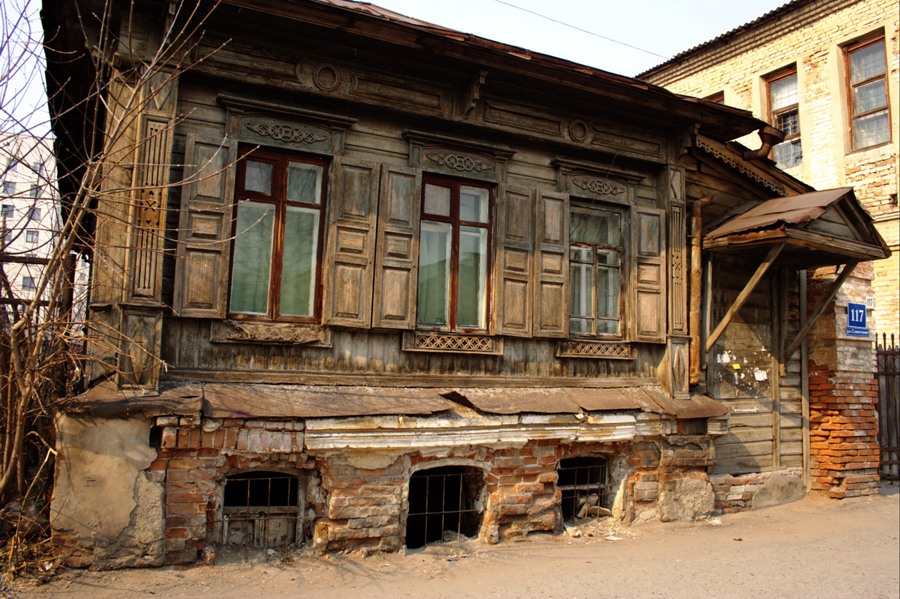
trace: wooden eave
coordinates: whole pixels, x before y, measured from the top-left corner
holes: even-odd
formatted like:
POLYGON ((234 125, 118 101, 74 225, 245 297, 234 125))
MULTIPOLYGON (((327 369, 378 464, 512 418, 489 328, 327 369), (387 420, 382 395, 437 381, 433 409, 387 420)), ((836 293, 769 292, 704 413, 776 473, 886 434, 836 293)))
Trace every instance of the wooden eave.
MULTIPOLYGON (((427 52, 418 59, 429 63, 439 58, 468 64, 470 69, 498 70, 489 80, 516 75, 524 80, 561 87, 558 94, 562 97, 576 95, 591 99, 593 103, 619 105, 623 110, 659 127, 671 127, 698 124, 706 134, 722 140, 733 139, 760 129, 766 125, 747 111, 678 95, 651 84, 565 60, 412 19, 373 5, 336 0, 308 0, 301 2, 287 2, 283 0, 224 0, 223 5, 260 14, 260 18, 270 21, 272 16, 338 31, 357 39, 347 47, 358 48, 363 42, 380 46, 380 53, 404 52, 408 55, 412 51, 427 52)), ((251 15, 243 15, 242 22, 251 15)))

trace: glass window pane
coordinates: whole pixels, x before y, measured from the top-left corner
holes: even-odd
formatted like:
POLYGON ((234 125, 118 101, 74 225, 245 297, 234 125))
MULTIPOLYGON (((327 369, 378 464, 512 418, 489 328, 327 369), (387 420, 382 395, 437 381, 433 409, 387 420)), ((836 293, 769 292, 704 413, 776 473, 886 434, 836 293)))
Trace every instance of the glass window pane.
POLYGON ((319 232, 319 210, 294 207, 288 207, 286 214, 280 302, 279 313, 285 316, 314 316, 316 285, 316 273, 319 232))
POLYGON ((621 246, 621 217, 618 213, 604 210, 588 209, 580 209, 572 213, 570 221, 570 240, 614 246, 621 246))
POLYGON ((853 128, 854 140, 854 148, 863 148, 881 144, 890 141, 890 133, 887 110, 879 112, 855 119, 853 128))
POLYGON ((855 84, 865 80, 885 73, 886 68, 884 44, 884 40, 881 40, 876 43, 871 44, 851 53, 850 58, 851 83, 855 84))
MULTIPOLYGON (((570 278, 569 282, 570 290, 570 307, 569 311, 570 317, 578 317, 593 318, 593 264, 582 264, 570 263, 570 278)), ((589 330, 581 332, 591 332, 589 330)))
POLYGON ((775 120, 775 127, 783 131, 787 137, 799 134, 799 114, 798 110, 794 109, 776 115, 775 120))
POLYGON ((789 106, 794 104, 798 104, 798 93, 797 78, 796 73, 770 82, 770 99, 771 109, 775 110, 789 106))
POLYGON ((773 150, 773 158, 776 162, 778 167, 783 168, 790 168, 801 164, 802 160, 802 151, 800 139, 793 139, 795 140, 785 141, 775 146, 773 150))
POLYGON ((273 164, 261 162, 247 159, 245 171, 245 182, 244 186, 245 190, 255 192, 271 195, 272 185, 272 178, 273 164))
POLYGON ((597 334, 604 335, 602 334, 611 335, 619 335, 619 330, 620 322, 617 320, 599 320, 597 323, 597 334))
POLYGON ((619 318, 619 272, 618 268, 599 267, 597 275, 598 317, 613 318, 619 318))
POLYGON ((230 308, 232 312, 250 314, 267 314, 270 280, 271 258, 275 207, 271 205, 252 202, 243 202, 238 205, 237 212, 236 234, 234 244, 230 308))
POLYGON ((422 325, 443 326, 448 325, 451 234, 451 224, 423 221, 421 227, 417 307, 417 323, 422 325))
POLYGON ((854 88, 855 99, 854 106, 854 115, 857 115, 887 106, 887 98, 884 79, 880 79, 854 88))
POLYGON ((293 202, 300 202, 314 204, 319 204, 321 197, 321 187, 323 175, 322 166, 311 164, 291 162, 288 167, 288 176, 287 199, 293 202))
POLYGON ((486 189, 463 186, 460 189, 460 213, 459 218, 463 221, 484 223, 488 222, 489 193, 486 189))
POLYGON ((471 328, 486 328, 486 291, 487 269, 487 230, 482 228, 466 227, 460 227, 458 283, 457 294, 457 326, 471 328))
POLYGON ((426 184, 425 188, 424 203, 424 212, 433 215, 450 217, 451 192, 450 188, 426 184))

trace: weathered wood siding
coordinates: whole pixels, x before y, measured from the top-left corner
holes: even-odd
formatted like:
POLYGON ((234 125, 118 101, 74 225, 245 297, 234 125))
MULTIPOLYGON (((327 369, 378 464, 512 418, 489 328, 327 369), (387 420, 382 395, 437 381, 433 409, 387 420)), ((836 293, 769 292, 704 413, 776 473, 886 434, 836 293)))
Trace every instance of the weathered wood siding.
MULTIPOLYGON (((716 440, 715 473, 737 473, 766 471, 802 466, 802 404, 799 351, 790 359, 782 375, 778 359, 783 347, 799 332, 799 301, 797 275, 775 269, 767 273, 712 349, 708 366, 708 378, 712 394, 730 408, 729 433, 716 440)), ((713 322, 717 323, 743 288, 756 266, 737 260, 720 258, 714 263, 713 322)))
MULTIPOLYGON (((584 153, 508 136, 499 143, 491 132, 455 138, 448 146, 485 155, 498 166, 487 180, 494 187, 494 242, 492 250, 490 355, 408 351, 408 336, 414 334, 418 228, 422 173, 453 174, 427 162, 410 134, 411 122, 360 106, 340 113, 345 122, 333 125, 330 141, 295 147, 279 139, 261 140, 236 126, 251 113, 290 125, 322 124, 327 106, 312 98, 285 105, 264 86, 248 91, 227 80, 185 75, 181 78, 178 113, 184 116, 175 131, 173 164, 188 166, 173 170, 173 178, 200 177, 201 182, 186 185, 170 199, 169 239, 177 239, 177 266, 171 255, 167 258, 165 299, 175 307, 175 316, 166 320, 163 355, 172 376, 201 376, 216 379, 298 382, 324 381, 411 384, 440 384, 464 375, 499 384, 628 384, 659 380, 666 351, 667 197, 659 184, 665 169, 665 139, 639 144, 632 129, 618 141, 633 152, 648 151, 644 161, 617 164, 617 157, 603 152, 584 153), (322 323, 290 329, 272 342, 243 342, 225 333, 230 244, 221 204, 233 203, 233 169, 220 159, 234 156, 239 141, 307 151, 330 159, 331 178, 326 202, 329 226, 324 239, 322 323), (631 359, 557 357, 568 336, 568 203, 574 189, 583 199, 617 204, 626 210, 628 260, 622 269, 626 290, 622 345, 630 348, 631 359), (229 110, 229 98, 240 96, 281 108, 229 110), (208 164, 214 170, 202 174, 197 148, 222 148, 208 164), (572 185, 572 176, 594 177, 595 188, 581 190, 572 185), (199 229, 192 225, 196 212, 223 224, 199 229), (216 188, 220 202, 203 200, 199 188, 216 188), (353 251, 342 255, 342 234, 353 235, 353 251), (192 273, 191 254, 207 258, 192 273), (611 181, 616 189, 596 189, 599 179, 611 181)), ((267 324, 243 326, 259 333, 267 324)), ((605 135, 605 144, 618 143, 613 136, 605 135)))

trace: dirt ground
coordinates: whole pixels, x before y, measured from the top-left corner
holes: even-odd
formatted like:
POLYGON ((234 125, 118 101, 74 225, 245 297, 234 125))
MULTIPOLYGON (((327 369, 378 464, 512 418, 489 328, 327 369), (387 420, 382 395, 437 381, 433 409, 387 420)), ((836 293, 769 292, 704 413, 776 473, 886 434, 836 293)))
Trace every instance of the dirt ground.
POLYGON ((472 541, 436 544, 401 555, 332 555, 321 557, 308 553, 219 555, 218 565, 104 572, 63 571, 48 584, 6 591, 6 596, 24 599, 35 597, 78 599, 100 599, 140 597, 393 598, 563 598, 612 597, 669 598, 793 598, 900 598, 900 494, 896 486, 882 486, 882 495, 839 501, 813 494, 800 502, 759 511, 728 515, 696 523, 656 523, 628 528, 602 521, 570 530, 568 534, 531 536, 525 541, 488 546, 472 541))

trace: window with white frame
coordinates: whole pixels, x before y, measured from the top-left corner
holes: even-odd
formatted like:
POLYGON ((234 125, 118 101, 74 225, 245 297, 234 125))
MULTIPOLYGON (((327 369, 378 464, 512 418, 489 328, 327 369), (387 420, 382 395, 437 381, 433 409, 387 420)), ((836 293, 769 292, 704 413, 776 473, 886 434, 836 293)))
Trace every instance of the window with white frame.
POLYGON ((486 331, 488 327, 488 276, 490 265, 491 203, 491 188, 481 184, 431 176, 424 181, 421 211, 417 307, 417 324, 422 327, 453 331, 486 331))
POLYGON ((797 74, 795 68, 775 74, 767 79, 770 122, 775 127, 785 133, 785 139, 774 147, 772 157, 780 168, 790 168, 800 165, 802 161, 802 151, 799 112, 799 94, 797 74))
POLYGON ((569 329, 573 336, 602 336, 618 338, 622 336, 623 284, 625 221, 623 210, 615 207, 591 203, 581 203, 573 200, 571 208, 569 259, 570 276, 569 329))
POLYGON ((326 160, 281 152, 257 150, 246 156, 238 162, 236 188, 236 209, 229 303, 229 313, 232 317, 307 322, 316 321, 320 316, 322 238, 327 165, 326 160))
POLYGON ((877 37, 867 39, 845 47, 845 55, 847 62, 851 133, 853 149, 861 149, 886 143, 891 140, 891 134, 887 82, 887 72, 884 34, 877 37))
POLYGON ((37 244, 39 240, 39 232, 36 230, 30 229, 26 231, 26 238, 25 240, 27 244, 37 244))

